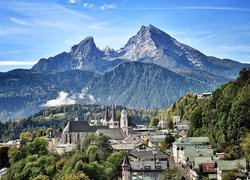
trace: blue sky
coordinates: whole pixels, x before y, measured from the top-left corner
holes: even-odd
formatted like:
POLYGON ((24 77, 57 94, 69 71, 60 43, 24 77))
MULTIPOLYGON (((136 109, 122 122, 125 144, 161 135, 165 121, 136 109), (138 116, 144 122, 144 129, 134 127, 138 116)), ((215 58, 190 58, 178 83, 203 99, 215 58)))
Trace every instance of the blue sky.
POLYGON ((214 56, 221 58, 228 58, 243 62, 250 62, 250 0, 153 0, 61 0, 0 0, 0 71, 7 71, 16 68, 29 68, 41 58, 47 58, 64 51, 68 52, 71 46, 78 43, 87 36, 93 36, 98 47, 102 49, 106 46, 116 49, 118 49, 125 45, 128 39, 138 31, 142 25, 152 24, 178 40, 199 50, 207 55, 214 56))

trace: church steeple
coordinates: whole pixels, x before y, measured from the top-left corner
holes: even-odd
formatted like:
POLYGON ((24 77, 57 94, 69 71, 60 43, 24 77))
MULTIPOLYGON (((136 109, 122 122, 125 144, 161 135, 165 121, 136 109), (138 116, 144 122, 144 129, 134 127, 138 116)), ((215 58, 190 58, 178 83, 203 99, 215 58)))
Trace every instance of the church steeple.
POLYGON ((104 120, 107 121, 109 120, 108 107, 106 105, 105 109, 105 113, 104 120))
POLYGON ((129 159, 127 154, 126 152, 123 162, 124 163, 120 166, 122 166, 122 180, 129 180, 133 179, 131 177, 130 168, 131 170, 131 165, 129 161, 129 159))
POLYGON ((123 110, 122 110, 121 114, 120 123, 120 129, 121 127, 123 131, 127 136, 128 134, 128 122, 127 111, 123 110))
POLYGON ((116 121, 116 110, 114 104, 112 107, 112 114, 111 121, 116 121))

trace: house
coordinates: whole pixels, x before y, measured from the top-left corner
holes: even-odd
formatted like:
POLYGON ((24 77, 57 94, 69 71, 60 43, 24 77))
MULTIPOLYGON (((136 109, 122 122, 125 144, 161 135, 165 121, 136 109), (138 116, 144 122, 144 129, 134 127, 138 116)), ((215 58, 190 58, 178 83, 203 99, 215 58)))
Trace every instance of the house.
POLYGON ((246 159, 244 158, 241 159, 231 160, 218 160, 217 163, 217 178, 218 180, 222 180, 224 175, 225 176, 228 173, 235 171, 238 171, 240 173, 245 173, 247 172, 246 165, 246 159))
POLYGON ((15 147, 19 148, 21 145, 21 139, 17 139, 15 140, 11 140, 6 143, 1 143, 0 145, 8 147, 15 147))
POLYGON ((181 148, 179 151, 178 163, 184 166, 186 166, 188 161, 188 163, 190 163, 194 164, 195 168, 197 169, 201 163, 206 162, 213 162, 212 159, 213 153, 213 149, 210 148, 205 146, 206 147, 199 146, 201 147, 191 147, 181 148))
POLYGON ((113 152, 118 152, 123 151, 130 152, 136 149, 136 144, 131 144, 133 143, 127 144, 122 144, 124 143, 120 144, 112 144, 111 146, 113 150, 113 152))
MULTIPOLYGON (((132 151, 129 153, 131 158, 135 160, 154 160, 155 157, 153 153, 153 149, 149 150, 151 151, 132 151)), ((162 151, 157 150, 156 157, 158 159, 162 161, 164 161, 168 160, 169 156, 170 155, 162 151)))
POLYGON ((76 148, 76 145, 74 144, 60 144, 58 145, 56 150, 59 155, 60 155, 71 152, 72 151, 76 148))
POLYGON ((189 128, 190 122, 185 120, 186 121, 183 121, 177 124, 177 130, 180 131, 184 131, 182 130, 187 131, 189 128))
POLYGON ((179 163, 180 161, 179 156, 179 152, 184 149, 195 146, 198 147, 203 146, 210 148, 208 147, 212 147, 209 145, 210 141, 208 137, 181 137, 173 143, 173 154, 175 162, 175 163, 179 163))
POLYGON ((202 163, 201 166, 201 172, 206 175, 207 175, 209 179, 217 179, 217 174, 216 176, 217 170, 216 163, 214 162, 208 162, 206 163, 202 163))
POLYGON ((158 123, 158 127, 162 127, 160 128, 164 129, 168 128, 168 122, 165 120, 160 120, 158 123))
POLYGON ((207 92, 209 93, 204 93, 197 95, 198 100, 199 99, 204 98, 208 98, 212 97, 212 93, 211 93, 207 92))
POLYGON ((180 122, 180 116, 173 116, 173 124, 175 125, 180 122))
POLYGON ((2 177, 6 174, 8 169, 7 168, 3 168, 1 169, 0 170, 0 180, 1 178, 2 177))
POLYGON ((148 140, 148 146, 151 147, 158 147, 163 143, 164 143, 166 135, 152 135, 154 136, 150 136, 150 138, 148 140))
POLYGON ((170 163, 166 160, 164 161, 156 159, 150 160, 144 160, 136 161, 130 160, 127 154, 126 154, 123 161, 122 168, 122 180, 144 179, 152 179, 161 180, 163 177, 167 168, 173 169, 174 167, 172 162, 171 166, 170 163))
POLYGON ((136 135, 134 134, 129 134, 124 140, 123 138, 123 143, 131 143, 136 144, 145 142, 142 140, 144 139, 142 139, 136 135))

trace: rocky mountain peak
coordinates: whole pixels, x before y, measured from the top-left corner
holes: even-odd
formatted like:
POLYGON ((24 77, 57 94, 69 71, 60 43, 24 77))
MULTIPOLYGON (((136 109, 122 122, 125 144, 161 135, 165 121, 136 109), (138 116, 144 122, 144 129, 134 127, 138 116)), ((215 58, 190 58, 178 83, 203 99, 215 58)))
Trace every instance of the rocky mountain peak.
POLYGON ((94 38, 90 36, 87 37, 78 44, 73 46, 71 49, 71 54, 75 54, 87 52, 91 51, 96 49, 96 46, 94 42, 94 38))
POLYGON ((102 51, 104 51, 104 55, 107 57, 112 57, 110 58, 117 56, 117 52, 112 48, 111 48, 108 46, 106 46, 104 50, 102 51))

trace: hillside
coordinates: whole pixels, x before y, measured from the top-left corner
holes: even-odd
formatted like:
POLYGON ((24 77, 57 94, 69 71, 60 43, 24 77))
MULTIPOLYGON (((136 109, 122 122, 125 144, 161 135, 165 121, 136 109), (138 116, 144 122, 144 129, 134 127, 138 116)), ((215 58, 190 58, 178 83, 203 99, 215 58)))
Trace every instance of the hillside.
POLYGON ((182 120, 185 119, 190 120, 189 136, 207 136, 211 139, 214 146, 217 146, 218 149, 225 150, 227 153, 227 158, 231 159, 240 156, 239 152, 243 153, 242 144, 247 142, 243 138, 247 136, 250 132, 250 69, 245 70, 241 71, 238 78, 234 81, 227 83, 223 85, 212 93, 212 97, 208 99, 198 99, 196 95, 190 93, 180 99, 167 110, 166 115, 168 120, 171 120, 173 115, 180 115, 182 120))
POLYGON ((153 64, 147 64, 139 62, 125 62, 117 67, 112 71, 106 73, 102 76, 98 77, 92 81, 89 85, 90 88, 89 93, 95 97, 96 103, 101 104, 116 104, 125 106, 129 107, 144 108, 160 108, 167 107, 173 103, 174 101, 188 92, 196 92, 198 93, 206 91, 210 91, 214 88, 207 83, 204 83, 195 79, 191 79, 184 76, 179 75, 174 72, 160 66, 153 64))
MULTIPOLYGON (((23 132, 28 131, 30 132, 35 130, 42 129, 53 128, 59 135, 67 123, 69 121, 74 120, 77 116, 81 120, 88 121, 94 119, 99 120, 103 118, 105 114, 105 107, 98 105, 69 105, 67 106, 53 107, 42 110, 34 115, 27 118, 23 118, 16 121, 12 121, 0 122, 0 142, 19 138, 20 134, 23 132)), ((151 117, 156 115, 159 111, 156 109, 129 109, 125 107, 120 106, 116 106, 117 119, 118 121, 120 117, 120 113, 124 108, 128 113, 129 125, 138 124, 148 124, 151 117)), ((111 105, 107 108, 111 111, 111 105)))

